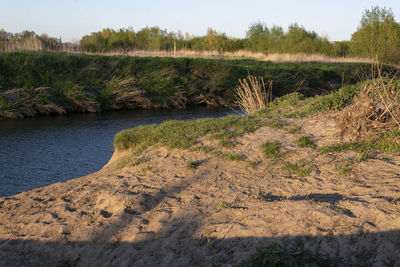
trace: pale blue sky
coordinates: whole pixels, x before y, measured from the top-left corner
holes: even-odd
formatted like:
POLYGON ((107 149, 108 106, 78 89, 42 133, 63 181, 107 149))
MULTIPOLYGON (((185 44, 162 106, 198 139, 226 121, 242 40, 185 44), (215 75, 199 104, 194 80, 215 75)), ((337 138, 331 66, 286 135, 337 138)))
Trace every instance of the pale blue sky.
POLYGON ((65 41, 77 40, 86 34, 109 27, 115 29, 133 27, 135 31, 147 26, 158 26, 169 31, 180 31, 198 35, 204 35, 209 27, 233 37, 244 37, 247 30, 252 23, 259 21, 264 22, 269 26, 276 25, 285 27, 295 22, 309 30, 314 30, 319 34, 327 37, 331 40, 348 40, 359 25, 363 10, 376 5, 392 8, 396 21, 400 21, 400 0, 272 0, 244 0, 240 1, 236 0, 169 0, 144 0, 140 1, 136 0, 62 0, 0 0, 0 27, 10 32, 20 32, 26 29, 32 30, 39 34, 47 33, 51 36, 60 37, 65 41))

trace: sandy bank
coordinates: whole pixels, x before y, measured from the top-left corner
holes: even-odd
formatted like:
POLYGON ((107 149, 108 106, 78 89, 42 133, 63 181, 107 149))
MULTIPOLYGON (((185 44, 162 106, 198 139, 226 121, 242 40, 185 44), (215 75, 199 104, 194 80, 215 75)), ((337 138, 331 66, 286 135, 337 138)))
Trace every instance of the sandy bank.
MULTIPOLYGON (((344 266, 394 266, 400 264, 400 155, 394 154, 376 153, 369 158, 360 160, 356 152, 322 153, 312 148, 299 148, 296 141, 300 134, 310 137, 318 147, 338 142, 336 123, 330 116, 287 121, 302 127, 301 133, 290 133, 285 129, 260 128, 256 132, 241 136, 233 149, 219 148, 222 152, 242 155, 243 161, 231 161, 198 151, 168 150, 161 147, 144 151, 144 163, 116 170, 115 166, 126 154, 116 154, 103 169, 90 175, 0 199, 0 265, 5 266, 210 266, 217 263, 222 266, 237 265, 254 253, 255 249, 277 242, 293 254, 310 249, 321 264, 344 266), (259 148, 266 141, 278 141, 287 154, 284 158, 276 160, 266 159, 259 148), (304 178, 281 168, 284 162, 297 163, 301 160, 307 163, 311 173, 304 178), (351 161, 347 174, 340 174, 336 169, 351 161), (196 161, 197 165, 193 170, 187 167, 187 161, 196 161), (248 162, 257 162, 256 166, 248 162)), ((214 141, 205 138, 200 141, 209 146, 219 147, 214 141)))

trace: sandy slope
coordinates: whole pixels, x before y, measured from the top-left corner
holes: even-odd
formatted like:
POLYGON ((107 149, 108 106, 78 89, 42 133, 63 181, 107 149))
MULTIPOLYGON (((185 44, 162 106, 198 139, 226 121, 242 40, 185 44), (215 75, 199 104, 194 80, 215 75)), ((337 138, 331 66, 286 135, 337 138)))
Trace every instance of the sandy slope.
MULTIPOLYGON (((138 166, 116 170, 115 165, 118 160, 114 160, 99 172, 83 177, 5 198, 0 198, 0 266, 147 266, 211 266, 215 263, 225 266, 238 264, 255 252, 255 248, 278 242, 291 252, 310 250, 324 263, 331 265, 386 266, 400 265, 400 155, 377 153, 371 159, 359 160, 356 152, 332 154, 322 154, 312 148, 300 148, 295 144, 299 134, 290 134, 285 130, 263 127, 253 133, 240 137, 235 148, 221 151, 243 155, 247 161, 259 161, 258 167, 252 168, 246 161, 234 162, 203 153, 159 148, 146 151, 145 156, 149 161, 138 166), (279 141, 288 153, 285 158, 277 160, 264 159, 259 146, 266 141, 279 141), (306 177, 299 177, 282 169, 283 161, 296 162, 301 159, 305 160, 313 171, 306 177), (353 161, 349 175, 340 175, 335 171, 335 167, 353 161), (194 171, 185 167, 188 160, 196 160, 201 163, 194 171)), ((312 138, 318 146, 338 142, 336 125, 332 117, 324 116, 303 120, 289 120, 303 127, 302 133, 312 138)), ((219 147, 204 137, 203 143, 219 147)))

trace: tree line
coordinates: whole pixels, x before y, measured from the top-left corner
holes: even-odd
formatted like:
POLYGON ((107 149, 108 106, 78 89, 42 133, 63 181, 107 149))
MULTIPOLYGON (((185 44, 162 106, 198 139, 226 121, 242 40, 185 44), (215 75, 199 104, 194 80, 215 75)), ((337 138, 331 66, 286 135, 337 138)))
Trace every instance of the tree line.
POLYGON ((5 51, 22 49, 39 50, 63 50, 67 48, 82 52, 110 52, 117 51, 122 52, 136 50, 168 51, 181 50, 208 51, 217 51, 222 54, 227 51, 232 52, 240 50, 263 53, 295 53, 320 54, 335 57, 364 57, 388 63, 400 64, 400 24, 395 21, 392 9, 374 7, 364 11, 358 29, 352 35, 349 41, 330 42, 326 37, 319 36, 315 31, 309 31, 295 23, 289 26, 287 30, 277 26, 269 27, 265 24, 260 22, 252 24, 249 28, 244 38, 233 38, 210 28, 204 36, 195 36, 178 32, 169 32, 158 27, 146 27, 138 31, 131 28, 118 30, 106 29, 83 36, 78 44, 64 43, 58 38, 53 38, 46 35, 38 35, 31 31, 25 31, 21 33, 12 34, 0 29, 0 49, 5 51))

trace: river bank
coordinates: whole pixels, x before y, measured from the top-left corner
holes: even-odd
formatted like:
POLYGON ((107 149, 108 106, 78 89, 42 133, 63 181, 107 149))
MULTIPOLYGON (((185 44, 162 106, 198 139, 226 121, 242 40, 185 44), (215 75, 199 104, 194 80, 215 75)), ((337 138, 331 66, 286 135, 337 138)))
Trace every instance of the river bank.
POLYGON ((236 265, 245 261, 260 248, 279 242, 291 255, 301 255, 308 250, 319 264, 338 265, 376 266, 395 265, 399 263, 399 189, 400 158, 398 154, 376 152, 369 158, 360 160, 357 151, 321 153, 320 148, 339 143, 335 112, 304 119, 287 119, 279 121, 283 127, 262 126, 237 138, 234 147, 223 147, 216 139, 200 138, 198 145, 210 147, 215 153, 199 150, 168 149, 162 146, 144 149, 141 161, 122 166, 120 161, 131 157, 131 151, 116 152, 110 162, 100 171, 90 175, 0 199, 0 264, 7 266, 46 266, 55 265, 90 266, 187 266, 236 265), (268 157, 261 148, 264 141, 280 143, 281 158, 268 157), (299 136, 308 136, 316 147, 301 147, 298 142, 299 136), (347 172, 338 171, 342 166, 347 172), (231 154, 240 158, 224 156, 231 154), (307 169, 305 173, 297 171, 307 169))
POLYGON ((290 94, 271 103, 267 108, 249 116, 231 116, 215 119, 203 119, 183 122, 175 120, 156 125, 142 126, 120 132, 114 138, 115 153, 109 163, 101 170, 90 175, 0 199, 0 263, 7 266, 51 266, 55 265, 82 266, 229 266, 241 264, 251 266, 255 262, 273 258, 285 263, 314 264, 325 266, 395 266, 399 264, 400 213, 399 200, 400 146, 398 142, 400 131, 393 129, 371 140, 353 141, 354 136, 342 135, 341 118, 345 118, 353 98, 367 83, 345 87, 330 95, 306 99, 298 94, 290 94))
POLYGON ((17 52, 15 53, 0 53, 0 118, 21 118, 85 112, 97 112, 111 110, 186 108, 196 106, 219 107, 234 107, 236 98, 234 90, 240 78, 244 78, 249 74, 262 76, 266 81, 272 81, 273 95, 277 97, 296 91, 307 96, 323 94, 333 91, 344 85, 354 84, 369 76, 371 69, 369 64, 359 63, 285 62, 265 62, 247 59, 237 60, 186 58, 172 58, 111 56, 42 52, 17 52))

